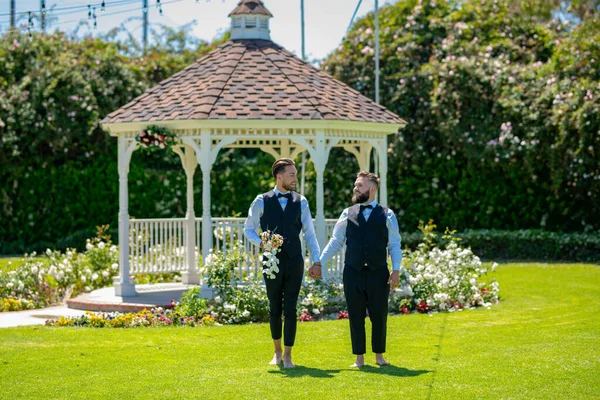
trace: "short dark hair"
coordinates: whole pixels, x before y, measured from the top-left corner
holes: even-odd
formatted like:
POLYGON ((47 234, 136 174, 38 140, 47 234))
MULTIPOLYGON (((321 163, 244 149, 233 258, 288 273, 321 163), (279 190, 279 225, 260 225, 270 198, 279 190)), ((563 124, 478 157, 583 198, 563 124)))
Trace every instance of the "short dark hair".
POLYGON ((286 167, 290 165, 295 166, 295 165, 294 161, 288 158, 283 158, 276 160, 272 166, 272 173, 274 178, 276 178, 276 176, 284 171, 286 167))
POLYGON ((374 184, 377 189, 380 183, 380 179, 376 174, 365 171, 362 171, 357 174, 357 178, 361 178, 363 177, 365 178, 370 182, 374 184))

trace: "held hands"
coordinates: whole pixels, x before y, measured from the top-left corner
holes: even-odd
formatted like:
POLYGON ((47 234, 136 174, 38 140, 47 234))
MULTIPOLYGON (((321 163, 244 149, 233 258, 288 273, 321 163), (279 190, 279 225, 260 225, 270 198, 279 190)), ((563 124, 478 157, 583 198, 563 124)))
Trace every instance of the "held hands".
POLYGON ((321 264, 320 262, 316 263, 315 263, 309 268, 308 273, 309 277, 316 280, 316 279, 320 279, 322 277, 321 264))
POLYGON ((391 285, 391 289, 394 289, 399 286, 399 272, 398 270, 394 270, 390 276, 388 283, 391 285))

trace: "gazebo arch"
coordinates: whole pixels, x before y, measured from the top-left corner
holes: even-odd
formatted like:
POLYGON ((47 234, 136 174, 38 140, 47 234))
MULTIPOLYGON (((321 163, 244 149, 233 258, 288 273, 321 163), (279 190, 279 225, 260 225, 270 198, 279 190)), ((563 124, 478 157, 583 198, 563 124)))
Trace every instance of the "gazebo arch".
POLYGON ((374 149, 381 181, 379 195, 381 204, 387 204, 387 136, 407 124, 396 115, 348 86, 300 59, 270 40, 269 20, 272 16, 261 0, 242 0, 230 14, 232 25, 231 40, 102 119, 102 127, 118 138, 119 176, 119 220, 120 272, 114 286, 118 296, 135 296, 135 286, 130 278, 130 259, 129 238, 131 233, 128 206, 128 173, 131 156, 138 146, 135 136, 149 125, 163 126, 176 134, 179 142, 174 151, 180 156, 187 178, 187 210, 185 219, 173 220, 171 231, 185 236, 185 263, 175 268, 168 265, 156 272, 182 270, 184 283, 199 284, 201 279, 197 269, 196 246, 200 247, 203 260, 213 247, 213 220, 210 202, 210 174, 219 151, 224 148, 258 148, 276 157, 294 157, 304 150, 309 153, 316 172, 316 232, 321 247, 327 243, 324 210, 324 187, 323 177, 331 149, 335 147, 344 148, 356 157, 361 170, 368 170, 374 149), (193 177, 198 164, 203 176, 202 218, 196 219, 193 201, 193 177), (201 234, 197 233, 201 221, 201 234))

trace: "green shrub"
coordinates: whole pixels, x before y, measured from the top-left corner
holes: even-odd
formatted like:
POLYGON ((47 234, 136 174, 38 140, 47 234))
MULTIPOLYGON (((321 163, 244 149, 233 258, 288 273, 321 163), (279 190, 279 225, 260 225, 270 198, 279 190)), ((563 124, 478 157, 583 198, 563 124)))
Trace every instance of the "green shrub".
POLYGON ((179 304, 177 304, 174 311, 179 312, 183 316, 202 316, 206 313, 208 308, 206 299, 201 297, 201 288, 196 286, 186 291, 183 295, 179 304))

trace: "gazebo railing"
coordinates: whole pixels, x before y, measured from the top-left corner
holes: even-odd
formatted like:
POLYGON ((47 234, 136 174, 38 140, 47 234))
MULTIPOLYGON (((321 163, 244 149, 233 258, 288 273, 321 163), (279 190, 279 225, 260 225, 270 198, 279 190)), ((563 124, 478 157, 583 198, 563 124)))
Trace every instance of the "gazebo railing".
MULTIPOLYGON (((184 217, 173 219, 133 219, 129 221, 129 244, 130 274, 150 273, 179 272, 187 270, 185 240, 187 228, 187 221, 184 217)), ((226 253, 236 247, 245 256, 235 269, 235 282, 240 283, 248 279, 262 279, 262 267, 259 257, 259 249, 246 239, 243 233, 245 218, 212 218, 213 232, 213 249, 226 253)), ((330 279, 342 279, 344 249, 329 263, 326 276, 330 279)), ((203 264, 200 259, 202 231, 202 218, 196 218, 194 226, 195 246, 195 265, 203 264)), ((330 237, 337 220, 328 218, 325 223, 328 238, 330 237)), ((302 243, 306 266, 310 264, 309 254, 302 243)))
POLYGON ((129 221, 129 250, 130 272, 132 274, 173 272, 186 270, 185 255, 185 219, 177 218, 173 219, 133 219, 129 221))

